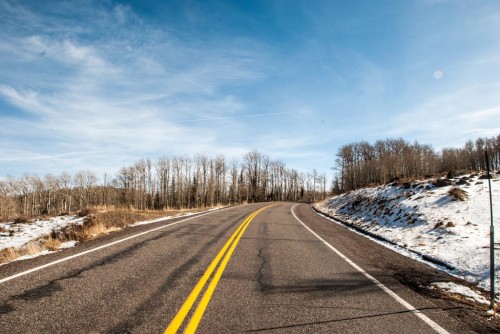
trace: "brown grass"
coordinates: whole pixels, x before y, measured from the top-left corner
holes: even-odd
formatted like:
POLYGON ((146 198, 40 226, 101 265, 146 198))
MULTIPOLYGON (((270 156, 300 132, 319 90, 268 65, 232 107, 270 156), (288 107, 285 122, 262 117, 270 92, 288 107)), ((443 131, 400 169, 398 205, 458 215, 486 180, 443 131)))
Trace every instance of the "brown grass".
POLYGON ((6 263, 12 261, 21 256, 37 254, 43 250, 41 246, 35 241, 33 241, 24 246, 20 248, 15 248, 11 247, 4 249, 0 251, 0 263, 6 263))
POLYGON ((98 223, 93 216, 89 216, 82 225, 69 225, 59 231, 52 232, 51 237, 58 240, 63 241, 76 240, 74 241, 82 242, 93 239, 98 235, 106 233, 107 229, 102 223, 98 223))
POLYGON ((37 242, 35 241, 31 241, 33 242, 30 242, 25 246, 21 249, 21 255, 33 255, 38 253, 42 251, 43 249, 41 245, 37 242))
POLYGON ((89 240, 94 238, 100 235, 108 233, 108 228, 101 223, 97 223, 93 224, 89 227, 84 229, 83 234, 85 240, 89 240))
POLYGON ((450 189, 448 193, 455 200, 462 201, 466 201, 468 198, 468 193, 462 189, 461 189, 457 187, 454 187, 450 189))
POLYGON ((97 238, 101 235, 109 233, 118 230, 136 222, 169 216, 173 216, 188 212, 199 212, 207 210, 209 208, 177 210, 151 211, 141 211, 122 209, 115 209, 111 211, 99 212, 95 208, 81 211, 77 214, 86 216, 85 221, 80 225, 75 224, 66 226, 63 230, 54 231, 50 234, 31 242, 25 246, 20 248, 7 248, 0 251, 0 263, 4 263, 12 261, 21 256, 36 254, 44 250, 54 251, 58 250, 62 242, 73 240, 81 242, 97 238), (82 214, 87 213, 87 215, 82 214))
MULTIPOLYGON (((161 217, 175 215, 184 212, 184 210, 168 211, 136 211, 120 209, 111 211, 99 212, 95 210, 91 211, 93 214, 89 215, 81 225, 70 225, 59 231, 51 233, 51 238, 63 241, 75 240, 79 242, 82 242, 93 239, 101 235, 109 233, 118 230, 136 222, 153 219, 161 217)), ((201 209, 191 211, 202 211, 201 209)))
MULTIPOLYGON (((441 295, 445 298, 452 301, 458 302, 460 303, 474 306, 484 310, 488 310, 489 309, 489 305, 484 304, 468 299, 464 296, 459 294, 448 292, 442 292, 441 295)), ((483 293, 483 297, 487 298, 485 297, 483 293)), ((498 310, 498 305, 497 308, 498 310)))
POLYGON ((58 250, 61 245, 61 241, 58 239, 53 238, 50 236, 49 235, 46 239, 41 241, 41 247, 50 251, 54 251, 58 250))
POLYGON ((88 216, 95 213, 95 210, 90 208, 86 208, 84 209, 83 209, 78 212, 77 211, 77 216, 79 217, 83 217, 88 216))
POLYGON ((15 248, 11 247, 7 248, 6 248, 0 251, 0 263, 4 263, 9 262, 15 259, 20 256, 18 252, 15 248))

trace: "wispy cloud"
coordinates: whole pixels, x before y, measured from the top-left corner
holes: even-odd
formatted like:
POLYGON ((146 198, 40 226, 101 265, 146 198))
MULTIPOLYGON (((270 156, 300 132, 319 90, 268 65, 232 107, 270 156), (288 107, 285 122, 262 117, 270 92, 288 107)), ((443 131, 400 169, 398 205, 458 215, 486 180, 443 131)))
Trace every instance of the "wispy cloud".
POLYGON ((259 53, 241 40, 223 41, 214 48, 213 41, 179 40, 172 32, 173 27, 166 29, 150 26, 144 22, 127 6, 117 5, 110 9, 97 6, 93 9, 91 5, 78 9, 81 16, 86 15, 89 19, 78 18, 78 28, 64 32, 68 22, 56 15, 61 9, 56 7, 50 15, 42 16, 20 5, 6 2, 1 7, 8 13, 10 24, 27 19, 28 27, 13 34, 6 31, 0 35, 7 42, 2 45, 0 58, 11 66, 0 71, 0 98, 22 111, 36 115, 36 119, 0 115, 0 120, 9 128, 28 133, 30 137, 39 139, 37 144, 44 153, 34 155, 30 147, 33 143, 27 141, 15 151, 3 150, 4 162, 16 160, 35 163, 41 159, 60 159, 74 155, 60 152, 69 148, 82 147, 77 154, 91 161, 102 146, 113 160, 134 151, 133 156, 159 155, 161 151, 176 153, 198 151, 217 152, 218 141, 225 136, 204 125, 208 121, 229 121, 233 123, 247 118, 271 116, 263 113, 247 114, 241 101, 219 90, 229 85, 242 85, 259 80, 263 76, 259 71, 259 53), (119 24, 119 37, 114 35, 119 24))
POLYGON ((304 4, 257 6, 249 12, 247 6, 211 2, 126 5, 108 1, 64 1, 24 2, 0 0, 0 131, 0 171, 17 174, 19 170, 40 172, 89 168, 109 172, 140 157, 155 157, 167 154, 221 153, 236 157, 253 148, 288 162, 292 167, 321 165, 328 171, 339 146, 353 141, 382 139, 395 136, 440 146, 459 145, 467 139, 496 132, 499 105, 497 69, 500 65, 498 36, 497 4, 486 2, 467 8, 452 1, 423 0, 395 5, 326 2, 314 7, 304 4))
POLYGON ((494 85, 485 85, 470 87, 463 85, 460 89, 456 88, 451 92, 433 97, 423 102, 385 122, 386 130, 381 130, 378 124, 373 126, 379 128, 374 132, 384 132, 389 137, 403 137, 409 140, 417 140, 424 143, 431 143, 437 148, 452 146, 462 146, 466 140, 481 137, 498 135, 500 129, 497 120, 500 116, 500 108, 495 106, 500 105, 496 96, 490 94, 494 85))
POLYGON ((256 114, 245 115, 233 116, 218 117, 204 118, 195 119, 183 120, 175 121, 172 123, 187 123, 198 122, 211 121, 215 121, 229 119, 238 119, 247 118, 264 117, 271 116, 286 115, 291 113, 289 112, 282 112, 278 113, 256 114))

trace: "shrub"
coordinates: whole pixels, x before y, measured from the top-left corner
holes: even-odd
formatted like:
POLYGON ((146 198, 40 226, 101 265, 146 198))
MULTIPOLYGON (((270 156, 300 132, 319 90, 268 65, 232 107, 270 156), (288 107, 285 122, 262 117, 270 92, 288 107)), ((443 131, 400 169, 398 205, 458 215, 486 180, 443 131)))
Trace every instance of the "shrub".
POLYGON ((42 249, 38 242, 34 241, 32 241, 27 244, 27 245, 23 247, 19 250, 18 251, 22 257, 22 255, 33 255, 38 253, 41 252, 42 249))
POLYGON ((93 216, 88 216, 83 223, 84 224, 79 225, 75 224, 69 225, 62 229, 58 231, 53 231, 50 236, 52 239, 56 239, 61 242, 72 240, 82 242, 93 239, 101 234, 104 234, 108 232, 108 230, 104 224, 100 222, 93 216))
POLYGON ((80 210, 77 214, 77 216, 82 217, 88 216, 94 213, 94 210, 93 210, 89 208, 87 208, 80 210))
POLYGON ((439 187, 443 187, 451 185, 453 183, 449 180, 440 178, 441 179, 436 180, 433 184, 434 186, 439 187))
POLYGON ((14 220, 14 224, 29 223, 30 223, 30 219, 28 217, 24 216, 20 216, 15 219, 14 220))
POLYGON ((468 195, 467 192, 459 188, 455 187, 452 187, 448 192, 451 197, 455 200, 461 201, 465 201, 468 199, 468 195))
POLYGON ((6 263, 11 261, 18 257, 19 257, 19 255, 17 251, 13 247, 9 247, 0 251, 0 263, 6 263))
POLYGON ((447 178, 450 179, 464 175, 469 173, 469 171, 465 170, 452 170, 447 173, 447 178))
POLYGON ((44 240, 43 240, 41 244, 42 248, 46 249, 50 251, 54 251, 58 250, 61 245, 61 241, 60 240, 56 238, 51 238, 53 237, 49 236, 44 240))

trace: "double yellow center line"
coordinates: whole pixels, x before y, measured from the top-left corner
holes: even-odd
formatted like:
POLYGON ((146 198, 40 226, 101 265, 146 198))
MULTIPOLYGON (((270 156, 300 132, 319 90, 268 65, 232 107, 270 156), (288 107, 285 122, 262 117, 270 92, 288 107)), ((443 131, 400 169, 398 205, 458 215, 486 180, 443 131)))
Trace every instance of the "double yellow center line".
POLYGON ((254 212, 243 221, 243 222, 232 235, 214 259, 186 300, 172 321, 166 329, 165 334, 171 334, 176 333, 184 321, 215 269, 219 267, 211 280, 189 321, 184 333, 195 333, 211 298, 229 260, 243 234, 250 223, 259 213, 273 205, 269 205, 254 212))

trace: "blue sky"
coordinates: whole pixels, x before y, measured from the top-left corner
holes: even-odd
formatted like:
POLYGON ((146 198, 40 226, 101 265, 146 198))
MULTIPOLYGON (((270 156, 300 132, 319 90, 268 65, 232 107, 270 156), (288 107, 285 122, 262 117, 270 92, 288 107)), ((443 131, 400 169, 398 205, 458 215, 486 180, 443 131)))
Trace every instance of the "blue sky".
POLYGON ((211 156, 223 153, 228 159, 241 157, 248 151, 256 149, 301 171, 317 170, 329 174, 339 147, 347 143, 398 137, 431 145, 436 149, 462 146, 466 140, 500 134, 500 1, 463 0, 299 1, 288 0, 238 1, 0 1, 0 176, 73 172, 84 169, 111 173, 142 158, 202 153, 211 156))

